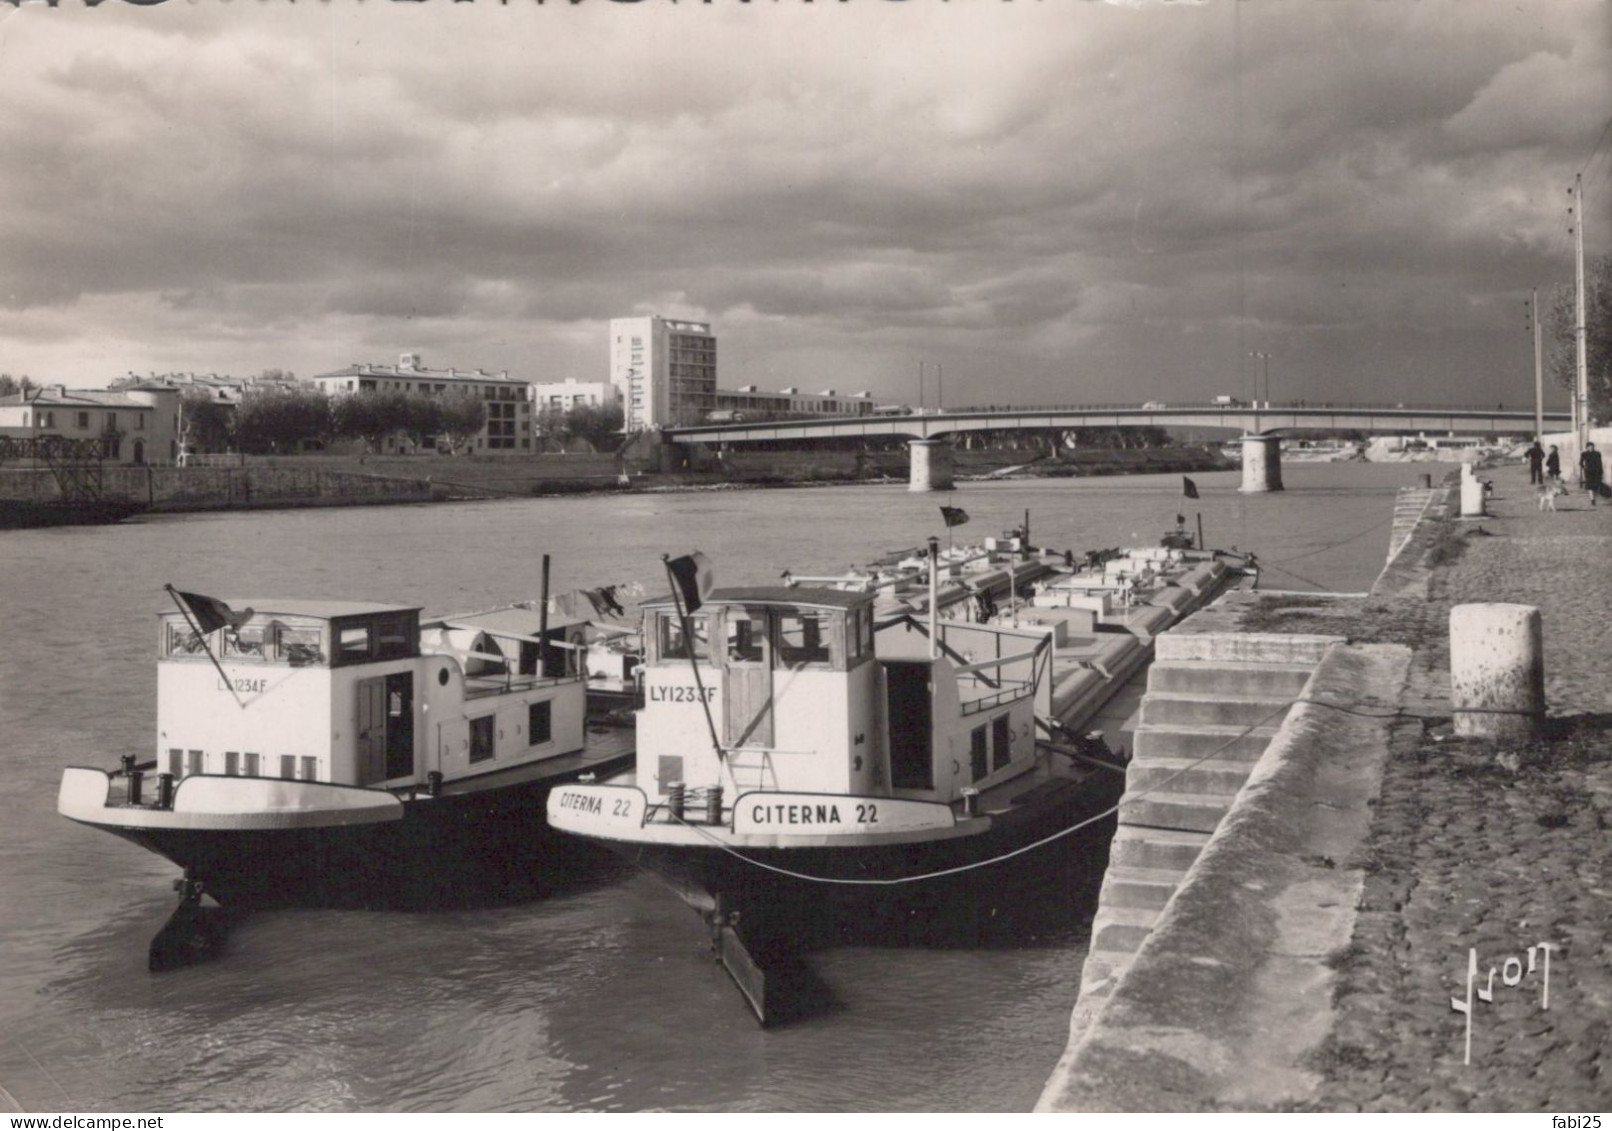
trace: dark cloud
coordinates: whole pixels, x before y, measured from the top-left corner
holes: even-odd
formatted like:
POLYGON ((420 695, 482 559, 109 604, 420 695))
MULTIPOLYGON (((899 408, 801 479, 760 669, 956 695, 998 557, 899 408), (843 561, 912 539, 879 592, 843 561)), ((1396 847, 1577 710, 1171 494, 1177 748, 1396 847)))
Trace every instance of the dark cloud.
POLYGON ((1477 2, 959 5, 747 5, 170 6, 0 11, 7 112, 0 123, 0 363, 84 385, 132 368, 316 372, 419 347, 437 364, 505 368, 533 376, 599 376, 608 317, 652 310, 716 320, 727 383, 857 387, 912 400, 916 360, 945 361, 952 401, 1207 396, 1246 374, 1249 349, 1280 351, 1289 395, 1314 397, 1346 376, 1364 397, 1397 392, 1405 373, 1427 371, 1448 399, 1510 379, 1525 390, 1527 349, 1507 302, 1566 271, 1561 190, 1595 144, 1611 93, 1604 3, 1575 0, 1540 6, 1477 2))

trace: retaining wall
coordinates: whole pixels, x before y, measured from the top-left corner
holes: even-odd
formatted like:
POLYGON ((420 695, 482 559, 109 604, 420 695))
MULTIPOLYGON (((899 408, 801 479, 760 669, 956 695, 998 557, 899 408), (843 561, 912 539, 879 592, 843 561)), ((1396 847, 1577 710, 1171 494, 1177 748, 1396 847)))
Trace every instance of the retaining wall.
MULTIPOLYGON (((129 467, 104 469, 102 481, 103 491, 109 495, 130 497, 160 512, 228 508, 341 505, 430 501, 447 493, 426 479, 410 479, 305 468, 249 466, 240 468, 129 467)), ((60 495, 57 483, 48 471, 0 469, 0 497, 53 499, 60 495)))
MULTIPOLYGON (((1205 842, 1188 833, 1158 833, 1154 839, 1194 837, 1186 847, 1166 843, 1186 864, 1186 874, 1164 886, 1130 960, 1092 971, 1097 980, 1108 974, 1107 997, 1075 1004, 1070 1041, 1037 1106, 1042 1111, 1210 1110, 1288 1105, 1302 1101, 1321 1079, 1311 1059, 1333 1025, 1334 962, 1351 937, 1365 871, 1351 856, 1367 835, 1384 762, 1403 722, 1397 712, 1410 676, 1411 650, 1403 645, 1358 645, 1297 636, 1285 648, 1326 649, 1304 692, 1205 842)), ((1402 490, 1397 501, 1389 558, 1373 589, 1373 598, 1414 597, 1424 589, 1453 500, 1449 488, 1402 490)), ((1159 642, 1181 660, 1271 660, 1255 653, 1263 635, 1242 640, 1212 631, 1226 610, 1211 607, 1159 642)), ((1152 870, 1160 862, 1138 857, 1137 863, 1152 870)))

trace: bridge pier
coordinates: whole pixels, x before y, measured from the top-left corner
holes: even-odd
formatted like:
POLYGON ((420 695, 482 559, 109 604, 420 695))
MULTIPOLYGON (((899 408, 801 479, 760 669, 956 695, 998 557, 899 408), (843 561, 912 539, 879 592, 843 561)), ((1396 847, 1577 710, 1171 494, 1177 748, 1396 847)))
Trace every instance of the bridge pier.
POLYGON ((910 466, 909 479, 909 492, 923 492, 952 489, 953 484, 953 474, 950 445, 943 439, 917 439, 909 441, 910 466))
POLYGON ((1280 439, 1273 435, 1258 435, 1250 434, 1242 436, 1242 483, 1239 489, 1241 493, 1261 493, 1283 490, 1280 461, 1280 439))

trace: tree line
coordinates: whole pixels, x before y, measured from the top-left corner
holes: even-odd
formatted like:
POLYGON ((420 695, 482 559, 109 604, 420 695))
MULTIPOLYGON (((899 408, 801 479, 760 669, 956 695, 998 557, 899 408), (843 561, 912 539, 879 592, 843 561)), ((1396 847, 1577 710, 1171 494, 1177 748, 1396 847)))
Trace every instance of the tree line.
POLYGON ((380 451, 387 437, 398 433, 408 437, 419 450, 432 447, 443 438, 454 452, 468 449, 487 421, 486 403, 470 390, 451 390, 440 398, 392 391, 366 392, 333 398, 316 389, 249 389, 238 403, 219 402, 203 391, 185 392, 183 402, 185 444, 196 451, 237 451, 249 454, 281 454, 295 451, 305 441, 361 440, 369 450, 380 451))
MULTIPOLYGON (((430 450, 443 441, 453 453, 469 450, 487 422, 487 402, 470 389, 455 389, 438 396, 392 391, 363 392, 333 398, 312 389, 249 389, 238 403, 220 403, 201 391, 185 393, 183 412, 186 444, 199 451, 237 451, 249 454, 281 454, 294 451, 305 441, 360 440, 371 451, 381 451, 387 437, 402 434, 419 450, 430 450)), ((583 438, 597 443, 622 427, 621 407, 580 404, 569 410, 545 407, 537 415, 538 435, 558 439, 583 438)))

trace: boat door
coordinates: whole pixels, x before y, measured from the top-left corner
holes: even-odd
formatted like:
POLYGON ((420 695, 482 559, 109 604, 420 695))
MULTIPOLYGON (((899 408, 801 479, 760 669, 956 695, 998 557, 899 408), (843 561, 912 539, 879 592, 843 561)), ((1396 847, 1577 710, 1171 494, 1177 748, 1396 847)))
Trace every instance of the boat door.
POLYGON ((361 681, 356 685, 358 716, 357 728, 359 785, 413 775, 413 677, 411 672, 399 672, 361 681))
POLYGON ((768 612, 764 609, 750 609, 734 606, 726 609, 725 694, 725 745, 770 747, 774 744, 772 700, 772 643, 768 612))

